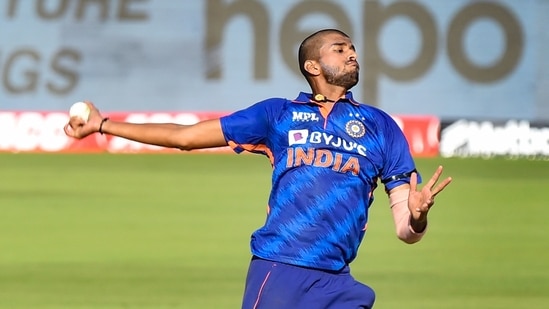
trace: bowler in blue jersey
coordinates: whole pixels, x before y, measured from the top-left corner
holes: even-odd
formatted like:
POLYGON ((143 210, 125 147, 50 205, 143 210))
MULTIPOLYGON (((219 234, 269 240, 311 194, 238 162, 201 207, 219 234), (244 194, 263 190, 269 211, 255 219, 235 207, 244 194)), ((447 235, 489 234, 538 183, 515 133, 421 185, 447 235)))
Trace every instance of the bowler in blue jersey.
POLYGON ((450 176, 439 181, 442 171, 441 165, 422 188, 418 188, 419 176, 405 136, 392 117, 380 109, 357 101, 350 90, 359 81, 359 66, 357 53, 351 39, 344 33, 336 29, 325 29, 314 33, 303 40, 298 52, 299 67, 310 87, 310 92, 302 92, 292 99, 272 97, 218 119, 207 120, 193 125, 165 124, 136 124, 112 121, 107 117, 103 117, 95 106, 88 101, 92 111, 87 122, 73 117, 64 129, 67 135, 79 139, 93 133, 109 134, 144 143, 186 150, 225 146, 230 146, 238 153, 245 151, 265 155, 273 166, 272 184, 265 224, 251 234, 251 258, 245 285, 242 309, 374 308, 375 294, 372 288, 354 279, 350 271, 350 265, 356 257, 368 227, 368 211, 374 200, 374 191, 380 183, 388 197, 398 238, 409 244, 420 241, 427 229, 427 214, 434 203, 434 199, 451 181, 450 176))

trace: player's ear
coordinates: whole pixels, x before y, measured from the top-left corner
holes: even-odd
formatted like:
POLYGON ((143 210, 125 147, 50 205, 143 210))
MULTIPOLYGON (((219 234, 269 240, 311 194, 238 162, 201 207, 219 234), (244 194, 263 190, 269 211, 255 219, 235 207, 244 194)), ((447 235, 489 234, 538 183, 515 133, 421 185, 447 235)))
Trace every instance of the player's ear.
POLYGON ((307 60, 306 62, 305 60, 304 67, 305 71, 306 71, 311 75, 316 76, 320 74, 320 66, 318 62, 313 60, 307 60))

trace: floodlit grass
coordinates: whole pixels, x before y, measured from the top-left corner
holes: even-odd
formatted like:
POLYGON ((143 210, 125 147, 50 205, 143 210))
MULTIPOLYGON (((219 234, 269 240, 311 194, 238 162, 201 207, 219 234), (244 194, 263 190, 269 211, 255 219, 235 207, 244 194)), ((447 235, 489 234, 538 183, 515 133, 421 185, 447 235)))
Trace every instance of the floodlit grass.
MULTIPOLYGON (((181 154, 176 155, 118 155, 0 154, 0 309, 163 308, 239 308, 249 257, 249 234, 263 223, 270 182, 270 167, 267 159, 252 155, 181 154)), ((409 309, 516 308, 549 309, 549 237, 547 195, 549 191, 549 162, 520 160, 446 159, 418 159, 418 166, 424 177, 429 177, 439 163, 445 166, 445 175, 452 175, 455 181, 439 196, 430 216, 429 232, 421 242, 412 246, 399 242, 395 237, 389 209, 382 188, 378 189, 370 218, 369 229, 358 258, 351 266, 355 277, 376 289, 378 298, 374 309, 405 308, 409 309)))

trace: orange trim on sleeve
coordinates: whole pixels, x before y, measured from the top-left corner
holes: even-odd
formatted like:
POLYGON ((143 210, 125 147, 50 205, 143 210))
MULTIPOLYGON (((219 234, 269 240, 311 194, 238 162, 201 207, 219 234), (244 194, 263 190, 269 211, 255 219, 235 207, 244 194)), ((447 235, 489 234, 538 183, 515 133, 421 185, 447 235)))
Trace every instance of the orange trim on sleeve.
POLYGON ((228 141, 229 148, 230 146, 233 150, 234 149, 238 147, 240 146, 236 143, 232 141, 228 141))
POLYGON ((251 152, 263 152, 266 154, 270 161, 271 165, 274 165, 274 157, 272 152, 266 145, 262 144, 256 144, 258 145, 250 144, 238 144, 233 141, 228 141, 228 145, 233 149, 237 148, 241 148, 246 151, 251 152))

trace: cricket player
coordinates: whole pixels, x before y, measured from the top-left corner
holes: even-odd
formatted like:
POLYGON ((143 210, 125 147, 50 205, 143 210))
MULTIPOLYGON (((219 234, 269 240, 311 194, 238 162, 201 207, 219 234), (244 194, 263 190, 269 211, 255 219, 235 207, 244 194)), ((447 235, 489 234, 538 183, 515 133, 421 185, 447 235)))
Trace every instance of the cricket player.
POLYGON ((397 236, 406 243, 414 243, 420 240, 427 230, 427 216, 436 196, 452 181, 450 177, 438 181, 443 171, 440 166, 420 190, 417 186, 420 179, 406 139, 395 121, 384 111, 356 100, 350 90, 359 81, 359 66, 357 53, 351 39, 344 33, 336 29, 324 29, 312 34, 303 41, 298 52, 298 61, 301 72, 310 86, 310 92, 302 92, 292 99, 271 97, 227 116, 190 125, 116 122, 102 116, 97 108, 89 101, 91 112, 87 123, 74 116, 65 127, 66 134, 75 138, 82 138, 93 133, 108 134, 148 144, 187 150, 225 146, 229 145, 238 153, 245 151, 265 155, 273 165, 272 184, 265 224, 251 235, 251 259, 245 285, 242 309, 333 309, 372 308, 375 301, 375 294, 372 288, 354 279, 350 271, 350 265, 356 257, 368 226, 368 211, 374 200, 374 192, 379 183, 384 187, 394 219, 397 236))

